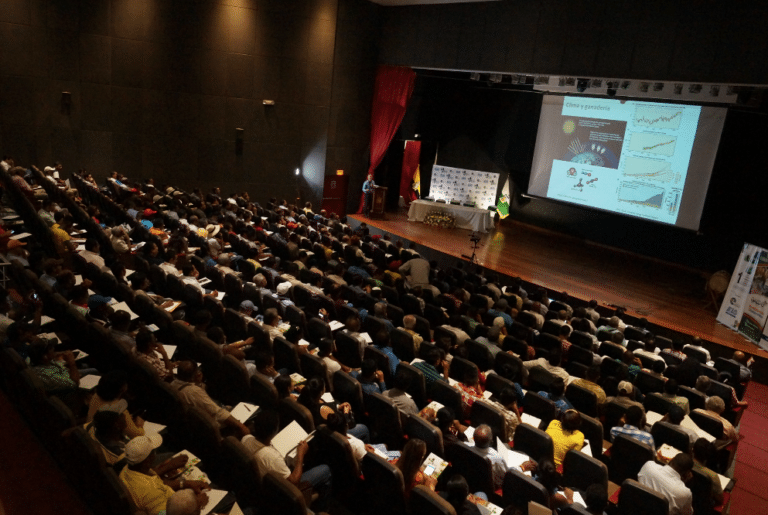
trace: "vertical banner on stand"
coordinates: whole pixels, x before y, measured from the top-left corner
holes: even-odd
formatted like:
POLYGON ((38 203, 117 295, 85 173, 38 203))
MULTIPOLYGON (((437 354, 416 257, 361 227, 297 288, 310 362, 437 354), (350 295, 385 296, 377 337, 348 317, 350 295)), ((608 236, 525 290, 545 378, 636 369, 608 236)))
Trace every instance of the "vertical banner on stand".
POLYGON ((739 332, 752 341, 759 344, 763 335, 768 317, 768 250, 749 244, 745 244, 735 268, 718 315, 717 320, 727 326, 739 332))

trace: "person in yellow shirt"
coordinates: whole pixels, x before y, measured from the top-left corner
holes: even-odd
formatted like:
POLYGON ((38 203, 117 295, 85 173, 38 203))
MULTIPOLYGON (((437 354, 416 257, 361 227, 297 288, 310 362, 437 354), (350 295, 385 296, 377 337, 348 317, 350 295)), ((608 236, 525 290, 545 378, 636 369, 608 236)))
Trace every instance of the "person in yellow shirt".
POLYGON ((126 443, 125 456, 127 464, 120 473, 119 477, 126 486, 138 509, 150 515, 156 515, 166 509, 167 502, 176 490, 190 488, 194 491, 201 506, 205 506, 208 500, 207 496, 202 490, 210 488, 208 484, 202 481, 190 481, 182 479, 162 479, 165 474, 182 466, 186 463, 186 456, 182 456, 168 460, 153 469, 152 465, 156 457, 155 449, 162 445, 162 437, 157 434, 147 436, 139 436, 126 443))
POLYGON ((554 461, 557 466, 561 466, 565 456, 569 450, 580 450, 584 445, 584 434, 579 430, 581 423, 581 417, 579 412, 574 409, 568 409, 562 417, 562 421, 552 419, 545 432, 552 437, 554 448, 554 461))

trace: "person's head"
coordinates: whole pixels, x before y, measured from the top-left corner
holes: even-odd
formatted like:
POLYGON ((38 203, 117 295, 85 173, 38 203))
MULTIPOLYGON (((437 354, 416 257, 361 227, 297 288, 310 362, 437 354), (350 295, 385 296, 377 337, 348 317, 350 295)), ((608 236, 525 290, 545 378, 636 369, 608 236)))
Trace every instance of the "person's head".
POLYGON ((204 309, 198 311, 194 314, 193 321, 194 326, 198 329, 202 330, 206 330, 210 324, 213 318, 211 312, 208 310, 204 309))
POLYGON ((504 387, 499 393, 497 397, 499 403, 503 406, 508 409, 512 408, 519 401, 517 393, 514 388, 508 387, 504 387))
POLYGON ((666 365, 664 361, 660 360, 654 360, 653 364, 652 365, 652 371, 655 373, 659 374, 663 373, 666 367, 666 365))
POLYGON ((93 424, 97 437, 102 438, 114 438, 119 439, 125 428, 125 418, 122 411, 120 412, 109 410, 99 410, 94 415, 93 420, 93 424))
POLYGON ((461 513, 461 508, 469 493, 469 487, 465 477, 457 473, 449 479, 446 485, 446 499, 451 506, 453 506, 457 513, 461 513))
POLYGON ((264 325, 277 326, 279 321, 279 316, 276 308, 269 308, 264 312, 263 321, 264 325))
POLYGON ((538 481, 546 488, 547 492, 551 492, 556 488, 560 486, 561 480, 561 476, 554 463, 551 459, 545 458, 538 463, 537 471, 539 475, 538 481))
POLYGON ((346 418, 341 414, 337 412, 332 412, 326 419, 326 423, 327 427, 331 430, 339 433, 342 435, 346 435, 347 433, 348 426, 346 418))
POLYGON ((561 364, 561 354, 558 352, 551 352, 548 358, 548 361, 551 366, 555 367, 559 367, 561 364))
POLYGON ((162 443, 162 437, 158 434, 154 434, 150 436, 139 436, 134 438, 127 443, 125 447, 125 451, 126 461, 129 467, 140 470, 150 468, 155 457, 155 451, 162 443))
POLYGON ((363 359, 361 366, 361 377, 366 379, 374 377, 377 370, 376 362, 372 359, 363 359))
POLYGON ((595 365, 587 369, 586 374, 586 379, 596 384, 600 378, 600 366, 595 365))
POLYGON ((491 429, 487 424, 482 424, 476 428, 474 435, 475 446, 480 449, 487 449, 491 445, 493 438, 493 434, 491 429))
POLYGON ((224 331, 221 327, 215 326, 208 328, 206 334, 208 339, 216 344, 221 345, 226 344, 226 335, 224 331))
POLYGON ((146 290, 150 284, 148 279, 146 275, 142 272, 137 271, 131 275, 130 279, 131 287, 135 290, 146 290))
POLYGON ((562 377, 556 376, 552 382, 550 386, 550 392, 555 398, 559 398, 563 396, 565 392, 565 383, 562 377))
POLYGON ((188 488, 176 491, 169 499, 166 504, 166 515, 199 515, 201 512, 201 508, 197 500, 197 498, 193 490, 188 488))
POLYGON ((325 384, 322 378, 318 377, 313 377, 307 381, 299 396, 299 401, 306 405, 307 403, 312 404, 316 404, 320 402, 320 399, 325 391, 325 384))
POLYGON ((29 353, 29 357, 30 361, 33 366, 44 365, 51 361, 55 355, 55 350, 56 340, 37 340, 30 346, 29 353))
POLYGON ((188 360, 180 362, 177 368, 177 378, 182 381, 189 382, 196 382, 197 378, 202 375, 196 362, 188 360))
POLYGON ((632 352, 633 351, 626 350, 622 356, 622 362, 628 365, 632 364, 634 362, 635 356, 632 352))
POLYGON ((274 362, 274 357, 273 353, 267 350, 261 350, 256 353, 254 357, 255 364, 257 369, 261 371, 273 366, 274 362))
POLYGON ((635 427, 642 427, 645 416, 644 410, 638 406, 630 406, 627 410, 625 414, 625 419, 626 423, 635 427))
POLYGON ((405 315, 403 318, 403 324, 404 328, 411 330, 414 330, 417 321, 414 315, 405 315))
POLYGON ((606 488, 603 485, 596 483, 589 486, 586 491, 584 499, 586 504, 587 509, 591 514, 598 515, 603 515, 608 504, 608 496, 606 488))
POLYGON ((322 338, 318 344, 318 357, 325 357, 329 356, 333 353, 334 349, 334 341, 330 338, 322 338))
POLYGON ((701 374, 697 379, 695 385, 695 389, 698 391, 706 394, 710 388, 711 382, 710 378, 701 374))
POLYGON ((732 359, 737 362, 742 364, 746 364, 747 360, 746 354, 744 352, 740 351, 735 351, 733 354, 732 359))
POLYGON ((407 391, 410 387, 412 381, 411 376, 402 369, 398 369, 393 380, 392 386, 396 389, 403 391, 407 391))
POLYGON ((577 431, 580 427, 582 422, 580 413, 574 409, 569 409, 563 414, 561 423, 564 431, 571 432, 577 431))
POLYGON ((84 245, 85 245, 85 249, 89 251, 94 253, 98 253, 100 249, 99 241, 94 238, 87 238, 84 245))
POLYGON ((423 461, 426 456, 427 447, 424 441, 418 438, 414 438, 408 440, 396 464, 397 468, 401 471, 406 485, 411 484, 423 461))
POLYGON ((387 347, 391 346, 391 341, 389 333, 384 329, 378 331, 374 336, 374 344, 379 347, 387 347))
POLYGON ((103 400, 108 402, 120 398, 127 391, 128 385, 128 377, 125 371, 119 370, 113 370, 103 375, 96 388, 96 394, 103 400))
POLYGON ((253 428, 252 431, 253 436, 260 442, 267 445, 271 440, 279 431, 279 417, 276 411, 269 409, 260 409, 252 421, 253 428))
POLYGON ((17 343, 29 342, 34 337, 35 331, 34 326, 28 322, 22 321, 14 322, 7 329, 6 335, 10 342, 19 342, 17 343))
POLYGON ((669 395, 676 396, 678 392, 679 387, 677 381, 674 379, 668 379, 664 385, 664 389, 665 393, 669 395))
POLYGON ((145 354, 150 352, 151 346, 155 342, 155 338, 152 332, 148 328, 142 327, 137 333, 135 338, 136 346, 137 351, 145 354))
POLYGON ((692 450, 693 459, 701 464, 705 464, 709 461, 710 457, 714 455, 715 449, 715 445, 704 438, 698 438, 694 444, 692 450))
POLYGON ((670 423, 675 425, 679 425, 685 417, 685 412, 682 407, 674 403, 669 409, 667 414, 667 418, 670 423))
POLYGON ((256 308, 256 307, 252 301, 246 299, 242 301, 239 308, 241 313, 245 314, 247 316, 251 316, 251 315, 256 308))
POLYGON ((383 302, 379 302, 374 305, 374 308, 375 316, 381 318, 386 318, 387 316, 387 304, 383 302))
POLYGON ((479 375, 477 367, 468 367, 464 372, 462 377, 462 381, 465 385, 472 386, 476 385, 479 381, 479 375))
POLYGON ((352 315, 347 318, 346 323, 346 330, 353 332, 359 332, 360 328, 360 319, 356 316, 352 315))
POLYGON ((669 462, 669 466, 675 470, 681 477, 683 481, 690 477, 693 466, 693 459, 690 454, 686 453, 679 453, 669 462))
POLYGON ((441 360, 441 355, 439 350, 435 348, 429 350, 426 356, 425 361, 429 364, 433 366, 437 367, 441 360))
POLYGON ((705 401, 705 408, 719 415, 725 410, 725 404, 722 398, 716 395, 708 397, 705 401))
POLYGON ((571 332, 571 327, 565 324, 560 327, 559 332, 560 337, 566 339, 570 336, 571 332))
POLYGON ((292 380, 290 376, 286 374, 280 374, 275 378, 273 383, 277 392, 279 400, 290 396, 293 386, 292 380))
POLYGON ((454 422, 455 418, 455 414, 452 409, 447 407, 443 407, 438 410, 436 414, 436 418, 435 422, 438 428, 440 428, 444 434, 448 429, 454 422))

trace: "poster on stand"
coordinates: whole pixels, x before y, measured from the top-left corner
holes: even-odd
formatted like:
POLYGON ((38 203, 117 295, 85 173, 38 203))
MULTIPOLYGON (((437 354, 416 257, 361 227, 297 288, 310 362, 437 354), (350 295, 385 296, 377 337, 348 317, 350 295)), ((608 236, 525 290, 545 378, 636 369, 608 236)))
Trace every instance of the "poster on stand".
POLYGON ((768 293, 768 250, 746 243, 743 247, 741 254, 737 262, 717 318, 719 322, 738 332, 763 349, 768 350, 768 293))

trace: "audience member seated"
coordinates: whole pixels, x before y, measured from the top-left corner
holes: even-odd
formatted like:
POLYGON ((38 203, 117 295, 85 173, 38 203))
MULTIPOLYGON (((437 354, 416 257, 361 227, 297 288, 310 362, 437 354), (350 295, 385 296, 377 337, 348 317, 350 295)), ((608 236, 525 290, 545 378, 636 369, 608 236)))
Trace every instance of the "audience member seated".
POLYGON ((539 395, 554 402, 556 407, 558 417, 561 413, 565 413, 567 410, 575 408, 565 396, 565 383, 561 377, 555 377, 550 386, 550 392, 542 391, 538 392, 539 395))
POLYGON ((279 417, 275 411, 267 409, 261 409, 250 424, 253 433, 243 437, 242 442, 248 451, 254 454, 258 465, 259 474, 263 477, 267 472, 274 472, 302 490, 306 490, 305 483, 309 484, 318 496, 317 500, 313 503, 313 507, 319 511, 327 509, 330 499, 332 478, 330 469, 325 463, 304 471, 304 460, 309 448, 307 442, 303 440, 298 444, 292 470, 288 466, 285 460, 278 450, 270 444, 279 431, 279 417))
POLYGON ((671 401, 682 408, 687 416, 690 412, 690 406, 688 398, 677 395, 679 388, 676 379, 670 379, 666 381, 662 397, 671 401))
POLYGON ((208 500, 204 490, 211 489, 206 482, 181 479, 168 479, 164 476, 170 472, 174 471, 186 463, 186 456, 171 459, 153 468, 153 464, 156 457, 156 449, 162 445, 162 437, 157 434, 149 436, 139 436, 128 442, 125 447, 125 456, 127 464, 120 473, 119 477, 125 485, 137 508, 145 512, 149 515, 158 515, 166 509, 168 501, 175 491, 189 488, 194 491, 199 505, 204 506, 208 500))
POLYGON ((411 492, 416 485, 423 485, 428 487, 434 491, 436 486, 437 481, 431 476, 423 474, 420 468, 427 455, 427 448, 425 442, 417 438, 413 438, 408 441, 405 446, 400 457, 394 465, 402 472, 404 483, 404 493, 407 500, 410 496, 411 492))
POLYGON ((485 456, 492 466, 494 488, 497 490, 502 487, 503 481, 508 468, 506 463, 498 451, 490 446, 493 442, 493 434, 491 429, 487 424, 482 424, 476 428, 473 436, 475 447, 479 453, 485 456))
POLYGON ((163 380, 171 380, 173 376, 174 363, 171 362, 164 347, 156 339, 153 333, 146 328, 141 328, 138 332, 135 339, 136 345, 136 357, 146 362, 158 373, 158 377, 163 380))
POLYGON ((640 442, 648 445, 655 451, 655 444, 652 435, 640 428, 645 427, 645 413, 641 407, 635 406, 630 406, 622 418, 623 424, 610 429, 611 441, 613 441, 617 435, 621 434, 632 438, 640 442))
POLYGON ((695 412, 701 412, 714 417, 723 423, 723 435, 712 435, 717 438, 719 446, 729 443, 738 441, 739 435, 737 431, 731 423, 721 415, 725 409, 725 404, 721 397, 715 396, 710 396, 705 401, 705 409, 696 409, 695 412))
MULTIPOLYGON (((384 396, 389 397, 400 411, 408 415, 414 415, 418 413, 418 407, 411 397, 406 393, 411 385, 411 377, 406 373, 401 370, 398 370, 393 380, 393 384, 391 388, 383 392, 384 396)), ((362 364, 365 366, 365 362, 362 364)), ((383 374, 382 381, 383 383, 383 374)))
POLYGON ((606 394, 603 388, 597 384, 600 379, 600 367, 592 365, 587 371, 585 378, 577 378, 572 381, 572 384, 586 389, 594 393, 597 398, 598 405, 603 405, 606 401, 606 394))
MULTIPOLYGON (((325 423, 328 416, 332 413, 338 413, 346 417, 349 423, 354 421, 350 404, 346 402, 337 405, 335 402, 325 402, 322 398, 325 391, 325 383, 323 379, 319 377, 309 379, 300 393, 298 398, 298 402, 307 408, 313 416, 314 423, 316 427, 325 423)), ((366 443, 369 439, 369 430, 364 424, 358 423, 348 428, 348 432, 366 443)))
POLYGON ((724 496, 722 486, 719 479, 718 474, 713 471, 706 466, 710 459, 714 456, 716 451, 715 446, 704 438, 700 438, 695 441, 692 454, 693 460, 693 469, 709 477, 712 483, 711 496, 712 506, 719 506, 723 504, 724 496))
POLYGON ((613 397, 609 397, 606 399, 606 403, 611 402, 615 402, 627 408, 632 406, 639 407, 642 411, 644 409, 642 404, 634 400, 634 386, 628 381, 620 381, 617 388, 617 395, 613 397))
POLYGON ((560 378, 565 382, 569 381, 570 377, 567 371, 561 367, 561 357, 559 352, 552 352, 548 358, 543 357, 533 360, 523 361, 523 365, 527 371, 536 366, 540 367, 554 375, 560 378))
POLYGON ((191 361, 183 361, 178 364, 176 379, 170 384, 179 391, 180 396, 184 402, 205 412, 222 428, 229 428, 239 432, 243 435, 249 434, 249 429, 232 416, 228 410, 218 405, 206 392, 202 372, 196 363, 191 361))
POLYGON ((144 435, 144 420, 139 416, 133 417, 128 410, 126 412, 127 404, 125 398, 128 391, 128 376, 123 370, 113 370, 103 375, 100 380, 90 401, 87 417, 88 422, 92 421, 96 413, 118 405, 125 405, 120 412, 124 411, 124 420, 125 424, 124 431, 129 439, 135 437, 144 435))
POLYGON ((375 393, 385 394, 386 386, 384 379, 384 375, 382 371, 378 369, 375 361, 371 359, 366 359, 362 361, 362 365, 360 371, 352 371, 350 374, 360 382, 363 392, 368 394, 375 393))
POLYGON ((462 475, 456 474, 450 478, 446 484, 446 490, 438 494, 449 503, 453 508, 457 515, 481 515, 481 512, 477 506, 467 498, 469 494, 469 487, 467 481, 462 475))
POLYGON ((550 422, 545 432, 552 437, 554 449, 554 460, 556 465, 561 466, 567 452, 571 450, 580 450, 584 445, 584 434, 579 430, 581 426, 581 416, 579 412, 574 409, 568 409, 562 416, 562 421, 555 419, 550 422))
POLYGON ((661 465, 650 459, 643 467, 638 474, 638 481, 642 484, 663 495, 669 501, 669 515, 693 515, 691 490, 684 484, 692 478, 693 460, 689 454, 681 453, 673 458, 668 465, 661 465))
POLYGON ((514 438, 514 434, 517 427, 521 422, 520 415, 520 410, 518 406, 520 400, 515 389, 506 387, 496 396, 492 396, 489 400, 490 404, 497 408, 502 414, 505 420, 505 442, 512 442, 514 438))

